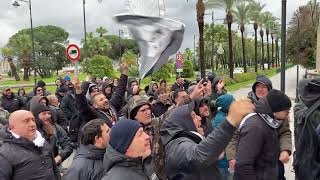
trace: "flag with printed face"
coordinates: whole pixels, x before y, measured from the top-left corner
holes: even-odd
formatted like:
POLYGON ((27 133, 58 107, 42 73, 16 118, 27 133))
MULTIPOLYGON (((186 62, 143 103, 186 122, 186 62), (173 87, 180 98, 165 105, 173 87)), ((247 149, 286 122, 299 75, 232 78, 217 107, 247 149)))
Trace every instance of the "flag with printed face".
POLYGON ((140 49, 139 68, 139 78, 142 79, 152 73, 160 69, 163 65, 167 63, 170 56, 178 51, 182 43, 184 33, 185 25, 182 23, 168 18, 152 17, 137 15, 129 15, 125 14, 115 16, 115 20, 119 23, 127 26, 129 30, 131 35, 138 43, 140 49))

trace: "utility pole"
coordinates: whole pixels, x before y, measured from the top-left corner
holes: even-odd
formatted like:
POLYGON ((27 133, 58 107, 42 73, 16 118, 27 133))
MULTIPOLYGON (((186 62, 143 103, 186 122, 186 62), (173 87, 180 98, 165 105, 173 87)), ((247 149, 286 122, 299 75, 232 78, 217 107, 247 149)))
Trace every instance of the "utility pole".
POLYGON ((285 54, 286 36, 286 5, 287 1, 286 0, 282 0, 282 8, 281 25, 281 90, 284 94, 285 92, 285 64, 286 58, 285 54))

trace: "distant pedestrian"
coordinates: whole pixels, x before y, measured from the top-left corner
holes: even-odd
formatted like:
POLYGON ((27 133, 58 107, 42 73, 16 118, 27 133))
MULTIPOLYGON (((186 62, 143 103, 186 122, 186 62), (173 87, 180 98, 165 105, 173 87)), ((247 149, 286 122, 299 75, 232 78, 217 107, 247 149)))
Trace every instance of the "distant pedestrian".
POLYGON ((23 107, 23 103, 21 99, 14 94, 11 89, 12 88, 6 87, 8 88, 4 88, 1 99, 1 105, 3 108, 11 113, 17 110, 19 110, 23 107))

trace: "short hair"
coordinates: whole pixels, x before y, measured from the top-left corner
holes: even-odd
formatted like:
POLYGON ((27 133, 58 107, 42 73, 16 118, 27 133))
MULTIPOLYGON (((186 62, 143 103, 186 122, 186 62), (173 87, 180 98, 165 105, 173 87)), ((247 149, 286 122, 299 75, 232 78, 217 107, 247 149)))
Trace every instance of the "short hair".
POLYGON ((173 100, 174 100, 178 97, 178 93, 181 92, 187 92, 183 89, 178 89, 174 91, 172 95, 173 100))
POLYGON ((94 95, 91 99, 91 100, 94 105, 96 102, 96 98, 100 95, 104 95, 105 96, 102 92, 98 92, 100 93, 94 95))
POLYGON ((167 92, 168 91, 166 87, 162 87, 160 86, 157 91, 157 94, 159 94, 163 92, 167 92))
POLYGON ((53 99, 58 97, 55 96, 57 95, 49 95, 47 96, 48 102, 51 106, 52 105, 53 99))
POLYGON ((92 146, 95 142, 95 138, 96 136, 101 137, 102 135, 102 131, 101 127, 105 124, 106 124, 103 120, 99 119, 93 119, 84 125, 81 130, 80 137, 80 144, 87 145, 92 144, 92 146))

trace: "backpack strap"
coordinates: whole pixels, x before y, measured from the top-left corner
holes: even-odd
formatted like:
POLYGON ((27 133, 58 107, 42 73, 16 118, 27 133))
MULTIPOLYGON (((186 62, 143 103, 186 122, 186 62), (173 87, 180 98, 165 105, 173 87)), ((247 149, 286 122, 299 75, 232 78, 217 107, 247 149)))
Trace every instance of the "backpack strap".
POLYGON ((258 113, 252 113, 248 114, 248 115, 244 117, 239 126, 238 131, 240 131, 240 130, 243 126, 245 124, 246 120, 253 116, 257 114, 258 113))
POLYGON ((308 119, 311 114, 319 107, 320 107, 320 98, 317 102, 316 100, 316 104, 315 102, 310 108, 309 107, 306 113, 305 119, 308 119))

